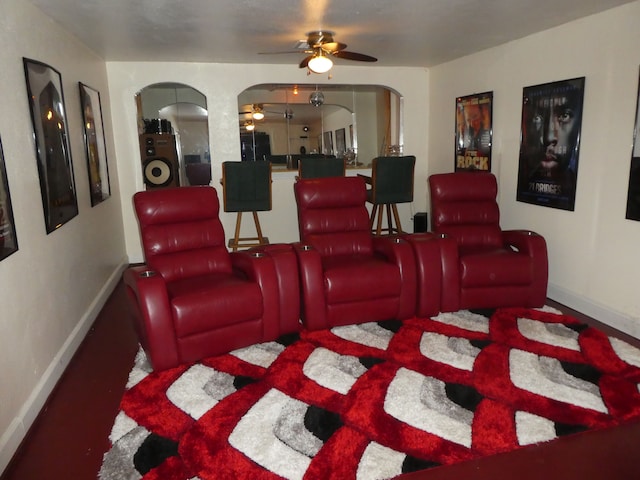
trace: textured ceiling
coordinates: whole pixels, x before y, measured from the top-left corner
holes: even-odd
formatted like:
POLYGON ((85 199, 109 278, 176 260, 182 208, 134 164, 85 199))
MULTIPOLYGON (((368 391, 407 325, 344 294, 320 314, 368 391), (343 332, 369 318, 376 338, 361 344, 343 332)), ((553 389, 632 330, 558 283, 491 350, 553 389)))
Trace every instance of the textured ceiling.
MULTIPOLYGON (((268 55, 259 53, 292 50, 299 40, 305 39, 307 32, 321 29, 335 32, 335 40, 348 44, 347 50, 374 56, 380 60, 374 65, 428 67, 457 58, 632 1, 626 0, 292 0, 29 0, 105 59, 109 61, 180 61, 193 62, 295 64, 305 57, 300 53, 268 55)), ((337 63, 357 63, 339 59, 337 63)))

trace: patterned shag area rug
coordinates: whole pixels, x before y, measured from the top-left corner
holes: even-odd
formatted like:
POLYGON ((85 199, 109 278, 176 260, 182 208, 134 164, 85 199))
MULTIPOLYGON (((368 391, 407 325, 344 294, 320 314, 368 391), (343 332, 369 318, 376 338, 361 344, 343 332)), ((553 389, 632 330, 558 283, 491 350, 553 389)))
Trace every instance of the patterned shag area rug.
POLYGON ((105 455, 100 474, 101 480, 340 479, 389 479, 406 472, 433 468, 553 440, 561 436, 614 426, 640 417, 640 350, 547 307, 538 310, 510 308, 487 312, 460 311, 431 318, 361 324, 294 335, 166 371, 153 373, 140 350, 110 436, 112 447, 105 455))

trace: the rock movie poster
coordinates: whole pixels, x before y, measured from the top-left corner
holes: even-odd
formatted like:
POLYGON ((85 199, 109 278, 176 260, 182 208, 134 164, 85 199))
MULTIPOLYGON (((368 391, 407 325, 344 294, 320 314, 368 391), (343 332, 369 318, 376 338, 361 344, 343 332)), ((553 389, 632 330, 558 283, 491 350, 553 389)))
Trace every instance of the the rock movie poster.
POLYGON ((628 191, 626 215, 626 219, 635 220, 640 221, 640 84, 639 86, 636 107, 636 118, 634 132, 634 138, 631 162, 628 191))
POLYGON ((574 211, 577 177, 585 77, 527 87, 523 89, 521 137, 517 194, 517 200, 523 202, 571 211, 574 211))
POLYGON ((455 171, 466 171, 470 170, 491 171, 492 120, 492 91, 456 98, 456 128, 455 139, 456 143, 455 162, 455 171))

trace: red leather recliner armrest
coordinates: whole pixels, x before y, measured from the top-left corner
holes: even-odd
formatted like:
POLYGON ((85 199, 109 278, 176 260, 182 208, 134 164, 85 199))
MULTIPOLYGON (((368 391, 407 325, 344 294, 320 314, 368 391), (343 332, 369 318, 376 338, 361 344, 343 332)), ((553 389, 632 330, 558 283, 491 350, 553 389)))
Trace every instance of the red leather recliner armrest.
POLYGON ((440 249, 442 275, 441 296, 440 311, 445 312, 454 312, 460 310, 460 268, 458 246, 454 238, 445 236, 441 236, 437 239, 440 249))
POLYGON ((409 242, 413 249, 416 260, 417 290, 416 317, 429 317, 437 315, 440 311, 440 307, 442 291, 442 265, 440 253, 440 245, 438 241, 439 237, 432 233, 416 233, 412 234, 404 234, 403 238, 409 242))
POLYGON ((300 306, 301 300, 300 295, 300 283, 298 261, 296 254, 291 244, 269 244, 253 248, 248 251, 255 252, 262 252, 272 258, 275 266, 277 278, 279 304, 280 310, 280 335, 299 331, 301 327, 300 320, 300 306))
POLYGON ((416 311, 417 287, 417 277, 414 252, 410 244, 401 237, 378 236, 373 238, 373 246, 375 252, 384 256, 391 262, 395 263, 400 272, 402 287, 397 318, 401 320, 413 317, 416 311))
POLYGON ((259 286, 262 292, 264 337, 265 341, 275 340, 280 334, 279 328, 280 310, 278 292, 278 281, 274 264, 273 259, 269 256, 261 252, 240 251, 230 253, 231 260, 234 270, 240 271, 250 280, 256 282, 259 286))
POLYGON ((180 362, 177 347, 170 305, 165 281, 160 274, 150 271, 147 266, 138 266, 125 269, 123 276, 128 295, 134 307, 135 324, 143 347, 147 354, 152 367, 157 370, 161 370, 175 366, 180 362))
POLYGON ((533 265, 533 282, 530 290, 529 305, 532 306, 536 305, 543 306, 546 301, 547 288, 548 284, 548 256, 546 242, 542 236, 534 232, 525 230, 508 230, 502 232, 505 245, 527 255, 532 259, 533 265))
POLYGON ((531 258, 546 258, 547 254, 546 243, 544 237, 534 232, 526 230, 506 230, 502 232, 505 246, 512 247, 519 252, 528 254, 531 258))
POLYGON ((313 330, 328 328, 326 309, 326 301, 324 289, 324 278, 320 253, 308 244, 298 243, 294 243, 293 247, 297 255, 300 272, 300 281, 302 301, 303 308, 301 314, 304 323, 308 329, 313 330))

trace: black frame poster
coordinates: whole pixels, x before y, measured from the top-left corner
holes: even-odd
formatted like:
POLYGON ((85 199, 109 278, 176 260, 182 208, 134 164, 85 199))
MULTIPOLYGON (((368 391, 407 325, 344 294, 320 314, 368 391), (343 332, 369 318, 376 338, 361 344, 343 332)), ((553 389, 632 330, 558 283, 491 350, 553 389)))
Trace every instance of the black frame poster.
POLYGON ((493 92, 486 92, 456 98, 455 159, 455 171, 467 171, 471 170, 484 171, 491 171, 492 123, 493 92))
POLYGON ((523 88, 521 131, 517 193, 517 201, 571 211, 575 209, 575 204, 585 77, 570 79, 523 88))
POLYGON ((33 128, 42 200, 47 234, 59 228, 78 214, 78 210, 76 190, 69 138, 64 97, 60 72, 52 67, 39 61, 23 58, 27 89, 33 128))
POLYGON ((340 128, 335 131, 336 145, 336 157, 342 158, 346 151, 346 133, 345 128, 340 128))
POLYGON ((18 250, 18 245, 12 206, 2 146, 0 140, 0 261, 14 253, 18 250))
POLYGON ((79 87, 84 129, 84 135, 90 190, 91 205, 93 207, 110 197, 110 186, 102 112, 100 92, 79 81, 79 87))
POLYGON ((636 103, 636 115, 633 146, 631 160, 626 211, 626 219, 640 221, 640 77, 639 82, 638 93, 636 103))

